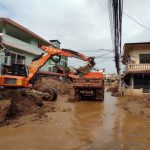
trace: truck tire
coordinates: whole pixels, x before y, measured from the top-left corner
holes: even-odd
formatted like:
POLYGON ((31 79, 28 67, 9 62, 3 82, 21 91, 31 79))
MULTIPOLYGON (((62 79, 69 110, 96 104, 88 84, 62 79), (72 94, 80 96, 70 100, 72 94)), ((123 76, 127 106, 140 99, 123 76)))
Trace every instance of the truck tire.
POLYGON ((75 100, 77 101, 81 100, 81 95, 79 90, 77 89, 75 89, 75 100))
POLYGON ((96 92, 96 100, 100 101, 104 101, 104 90, 102 89, 97 89, 96 92))

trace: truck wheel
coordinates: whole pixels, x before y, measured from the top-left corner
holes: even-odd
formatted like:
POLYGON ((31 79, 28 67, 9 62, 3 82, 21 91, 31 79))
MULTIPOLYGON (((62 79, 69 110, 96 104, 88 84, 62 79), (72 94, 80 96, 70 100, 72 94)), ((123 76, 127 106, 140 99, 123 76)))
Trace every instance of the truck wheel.
POLYGON ((97 89, 96 92, 96 100, 103 101, 104 101, 104 90, 100 89, 97 89))
POLYGON ((81 101, 81 96, 80 91, 76 89, 75 92, 75 100, 79 101, 80 99, 81 101))

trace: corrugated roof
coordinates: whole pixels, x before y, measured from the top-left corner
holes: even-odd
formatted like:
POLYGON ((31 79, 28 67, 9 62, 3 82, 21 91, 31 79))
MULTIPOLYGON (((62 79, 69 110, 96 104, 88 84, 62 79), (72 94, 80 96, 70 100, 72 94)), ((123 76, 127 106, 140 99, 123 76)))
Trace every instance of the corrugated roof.
POLYGON ((11 25, 12 26, 13 26, 23 31, 23 32, 27 32, 25 33, 29 34, 35 38, 42 41, 47 44, 52 46, 54 45, 40 36, 38 35, 26 28, 14 21, 8 18, 0 18, 0 22, 3 22, 11 25))

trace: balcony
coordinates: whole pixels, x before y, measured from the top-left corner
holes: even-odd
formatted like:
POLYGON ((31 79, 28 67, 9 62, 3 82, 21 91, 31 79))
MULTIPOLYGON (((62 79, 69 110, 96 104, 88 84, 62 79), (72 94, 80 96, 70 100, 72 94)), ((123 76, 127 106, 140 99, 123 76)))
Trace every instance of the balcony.
POLYGON ((5 34, 1 33, 0 34, 0 42, 8 46, 21 50, 21 52, 23 51, 31 54, 38 55, 42 53, 42 50, 35 46, 30 44, 17 39, 5 34))
POLYGON ((137 72, 141 73, 142 72, 150 72, 150 64, 128 64, 127 66, 126 64, 125 73, 132 72, 137 72))

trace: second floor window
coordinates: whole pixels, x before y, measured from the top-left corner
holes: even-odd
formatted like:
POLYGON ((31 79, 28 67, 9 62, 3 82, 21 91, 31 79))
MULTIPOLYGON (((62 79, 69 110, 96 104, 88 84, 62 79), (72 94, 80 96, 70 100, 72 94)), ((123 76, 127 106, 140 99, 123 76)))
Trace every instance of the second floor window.
POLYGON ((26 60, 25 56, 21 55, 22 54, 14 53, 10 52, 10 56, 5 56, 5 58, 4 63, 7 64, 11 65, 12 64, 25 64, 25 60, 26 60))
POLYGON ((146 63, 150 63, 150 54, 141 54, 139 55, 140 61, 141 64, 146 63))

